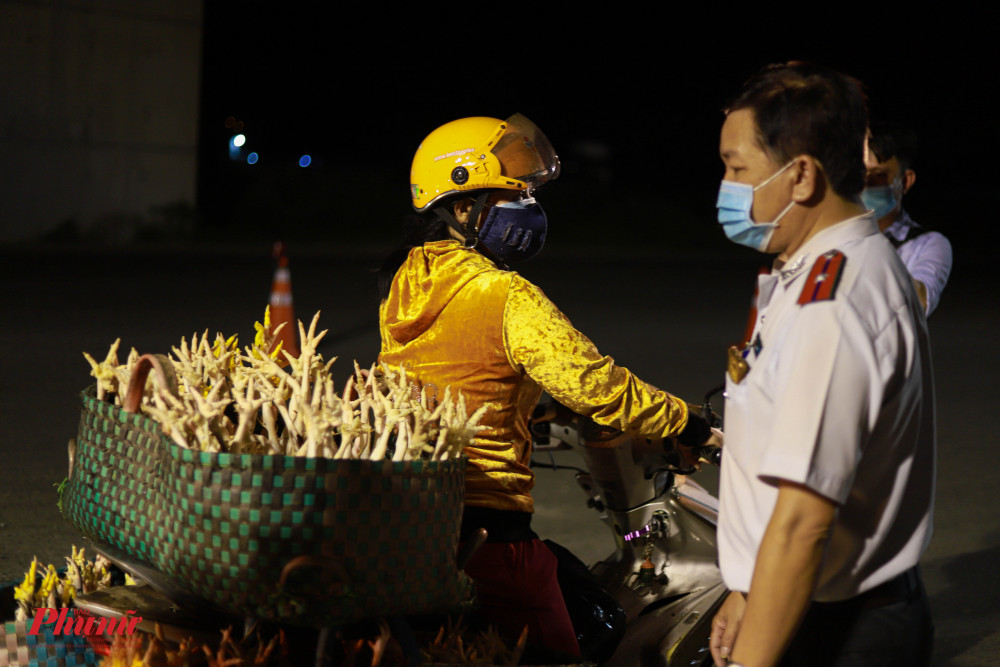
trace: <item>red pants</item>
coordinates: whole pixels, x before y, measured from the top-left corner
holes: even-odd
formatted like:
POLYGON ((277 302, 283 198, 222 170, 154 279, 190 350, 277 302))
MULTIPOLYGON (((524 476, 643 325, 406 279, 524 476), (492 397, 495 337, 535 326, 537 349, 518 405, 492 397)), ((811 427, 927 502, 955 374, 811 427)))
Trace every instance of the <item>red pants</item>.
POLYGON ((579 657, 580 652, 576 636, 557 579, 557 559, 539 539, 527 541, 483 544, 466 565, 465 571, 477 585, 477 596, 481 606, 480 615, 503 635, 515 639, 519 637, 524 627, 528 626, 528 642, 579 657))

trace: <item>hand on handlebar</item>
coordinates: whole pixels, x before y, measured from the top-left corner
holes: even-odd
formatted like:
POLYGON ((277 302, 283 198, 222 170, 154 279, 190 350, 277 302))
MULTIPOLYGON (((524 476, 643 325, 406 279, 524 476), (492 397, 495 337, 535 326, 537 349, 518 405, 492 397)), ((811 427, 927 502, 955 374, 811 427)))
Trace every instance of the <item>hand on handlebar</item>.
POLYGON ((707 441, 697 448, 699 459, 717 465, 721 463, 722 450, 724 445, 724 434, 720 429, 712 427, 711 431, 711 435, 707 441))
POLYGON ((707 394, 703 405, 688 404, 689 419, 688 424, 677 438, 678 443, 676 447, 691 468, 700 470, 700 462, 708 462, 717 465, 721 464, 721 459, 724 436, 721 430, 722 422, 721 416, 713 411, 710 402, 710 397, 721 388, 715 388, 707 394))
POLYGON ((684 444, 677 438, 672 439, 675 450, 678 454, 685 469, 691 471, 700 470, 702 463, 720 464, 723 444, 723 432, 713 428, 708 439, 700 445, 688 446, 684 444))
POLYGON ((688 423, 678 436, 673 439, 675 451, 679 454, 683 464, 690 470, 699 470, 702 461, 719 465, 721 461, 721 450, 723 443, 723 432, 717 427, 721 426, 721 418, 711 410, 711 406, 707 402, 702 406, 688 404, 688 423))

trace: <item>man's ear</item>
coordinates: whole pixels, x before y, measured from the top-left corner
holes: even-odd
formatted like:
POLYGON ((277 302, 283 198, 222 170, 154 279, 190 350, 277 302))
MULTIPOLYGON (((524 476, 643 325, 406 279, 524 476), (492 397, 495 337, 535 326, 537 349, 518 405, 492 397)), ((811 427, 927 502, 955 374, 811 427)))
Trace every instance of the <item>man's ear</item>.
POLYGON ((458 222, 464 225, 468 222, 469 215, 474 202, 469 198, 463 198, 454 203, 453 208, 454 216, 458 222))
POLYGON ((903 191, 904 196, 908 192, 915 182, 916 178, 915 171, 911 169, 907 169, 902 173, 903 187, 903 191))
POLYGON ((825 175, 818 161, 811 156, 803 154, 795 158, 795 163, 791 168, 795 174, 795 179, 792 191, 792 199, 798 203, 805 204, 819 195, 821 197, 826 188, 825 175))

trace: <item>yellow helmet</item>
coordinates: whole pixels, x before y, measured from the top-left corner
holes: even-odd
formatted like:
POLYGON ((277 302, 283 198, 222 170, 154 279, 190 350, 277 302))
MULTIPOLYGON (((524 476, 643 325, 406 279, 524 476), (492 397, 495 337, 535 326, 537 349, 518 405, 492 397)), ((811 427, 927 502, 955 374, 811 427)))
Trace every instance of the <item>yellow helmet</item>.
POLYGON ((472 117, 456 120, 439 127, 426 137, 416 151, 411 168, 411 195, 413 208, 418 212, 426 211, 445 197, 459 192, 486 189, 532 190, 557 177, 560 171, 559 159, 543 133, 528 119, 519 113, 504 121, 489 117, 472 117))

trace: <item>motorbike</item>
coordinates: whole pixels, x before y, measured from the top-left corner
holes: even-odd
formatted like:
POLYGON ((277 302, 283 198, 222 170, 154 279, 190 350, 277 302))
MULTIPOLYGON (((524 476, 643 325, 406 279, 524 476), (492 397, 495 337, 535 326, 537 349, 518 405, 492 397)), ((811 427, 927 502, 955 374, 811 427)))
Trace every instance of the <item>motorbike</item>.
MULTIPOLYGON (((717 499, 690 477, 705 463, 719 464, 722 450, 714 446, 687 448, 676 442, 632 437, 575 414, 552 401, 541 402, 532 425, 537 453, 573 448, 581 455, 587 469, 575 471, 575 478, 586 499, 586 503, 610 529, 616 546, 611 554, 588 568, 558 544, 547 543, 560 560, 560 581, 584 657, 599 664, 617 667, 647 666, 712 665, 709 644, 712 618, 728 593, 717 565, 716 546, 717 499)), ((701 412, 716 430, 721 423, 708 402, 717 389, 707 395, 701 412)))

